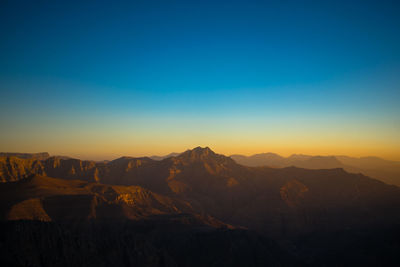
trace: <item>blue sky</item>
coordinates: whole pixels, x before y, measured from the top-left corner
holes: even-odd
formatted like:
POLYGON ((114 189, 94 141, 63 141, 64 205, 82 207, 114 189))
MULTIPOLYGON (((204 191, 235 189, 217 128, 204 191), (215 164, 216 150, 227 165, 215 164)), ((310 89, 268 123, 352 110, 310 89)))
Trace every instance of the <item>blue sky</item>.
POLYGON ((0 5, 0 27, 2 34, 0 45, 0 122, 4 129, 0 135, 0 150, 33 152, 46 150, 53 153, 97 158, 128 154, 134 155, 155 154, 181 150, 199 145, 209 145, 221 153, 246 153, 261 152, 330 154, 335 153, 362 155, 373 154, 400 160, 400 104, 400 4, 395 1, 127 1, 2 1, 0 5))

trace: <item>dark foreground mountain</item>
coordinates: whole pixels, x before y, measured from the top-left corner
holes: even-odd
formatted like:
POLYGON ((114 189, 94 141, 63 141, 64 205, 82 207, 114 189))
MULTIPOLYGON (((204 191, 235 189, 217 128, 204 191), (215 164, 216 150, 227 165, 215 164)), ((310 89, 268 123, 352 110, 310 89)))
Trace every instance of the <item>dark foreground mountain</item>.
MULTIPOLYGON (((54 157, 43 160, 25 159, 13 157, 5 157, 0 160, 0 168, 3 181, 17 181, 0 184, 1 215, 4 220, 32 220, 53 221, 49 225, 104 223, 117 224, 123 222, 157 224, 161 221, 178 228, 183 224, 190 228, 191 233, 207 228, 233 251, 238 241, 233 236, 239 233, 276 240, 280 256, 286 253, 294 257, 297 265, 353 265, 377 262, 398 263, 394 254, 399 244, 395 229, 400 225, 400 189, 360 174, 353 174, 337 168, 333 169, 312 170, 293 167, 282 168, 248 167, 238 164, 230 158, 215 153, 208 148, 199 147, 174 156, 157 161, 149 158, 134 158, 124 157, 113 161, 100 163, 54 157), (336 255, 344 260, 323 261, 336 255), (367 239, 375 240, 371 246, 363 247, 367 239), (351 251, 347 244, 358 248, 351 251), (341 244, 346 239, 346 244, 341 244)), ((186 231, 184 237, 177 235, 189 247, 195 242, 186 231)), ((261 252, 253 248, 254 254, 245 257, 263 258, 257 253, 269 255, 269 249, 261 252)), ((280 258, 267 258, 277 266, 288 264, 280 258)), ((221 256, 227 265, 234 265, 241 260, 229 262, 230 256, 221 256)), ((203 265, 222 264, 215 257, 212 262, 203 265)), ((256 243, 239 243, 248 246, 264 246, 256 243)), ((177 266, 187 266, 192 264, 180 262, 177 266)), ((218 243, 211 237, 205 240, 218 243)), ((160 234, 165 235, 163 227, 160 234)))
POLYGON ((29 221, 14 221, 0 223, 0 262, 1 266, 116 266, 296 266, 298 262, 274 242, 267 238, 245 230, 237 230, 217 229, 209 227, 198 227, 164 218, 155 218, 145 221, 97 222, 82 224, 72 224, 29 221))
POLYGON ((38 176, 34 176, 17 182, 0 184, 1 218, 8 221, 0 224, 0 263, 4 266, 219 266, 290 266, 298 263, 290 254, 282 249, 275 241, 244 229, 237 229, 208 215, 196 213, 189 203, 157 194, 138 186, 114 186, 75 180, 68 180, 38 176))

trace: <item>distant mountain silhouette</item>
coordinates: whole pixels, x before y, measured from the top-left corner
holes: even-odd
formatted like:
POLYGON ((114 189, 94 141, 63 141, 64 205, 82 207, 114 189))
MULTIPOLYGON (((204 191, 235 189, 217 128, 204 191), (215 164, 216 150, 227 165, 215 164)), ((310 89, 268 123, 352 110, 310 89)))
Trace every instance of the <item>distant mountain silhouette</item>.
POLYGON ((150 157, 151 159, 159 161, 162 160, 166 158, 178 156, 181 153, 176 153, 174 152, 167 155, 163 156, 158 156, 154 155, 150 157))
POLYGON ((249 157, 241 155, 231 155, 230 157, 236 161, 238 163, 247 166, 253 167, 266 166, 267 164, 265 164, 267 161, 269 168, 270 167, 281 167, 282 163, 285 159, 277 154, 271 153, 263 153, 261 154, 256 154, 254 155, 249 157))
POLYGON ((230 156, 238 163, 247 166, 255 167, 264 166, 280 168, 293 166, 302 168, 313 169, 323 169, 342 168, 348 172, 359 173, 375 178, 389 184, 400 186, 400 162, 386 160, 376 157, 367 157, 357 158, 345 156, 313 156, 297 154, 292 155, 286 158, 273 153, 263 153, 250 156, 236 155, 230 156))

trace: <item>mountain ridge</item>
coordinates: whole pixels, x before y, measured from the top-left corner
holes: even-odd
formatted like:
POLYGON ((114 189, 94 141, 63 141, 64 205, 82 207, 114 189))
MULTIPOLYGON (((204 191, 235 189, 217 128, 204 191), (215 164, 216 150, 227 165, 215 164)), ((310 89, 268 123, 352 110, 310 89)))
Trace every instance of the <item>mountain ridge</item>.
MULTIPOLYGON (((238 164, 231 158, 214 152, 209 148, 195 147, 176 156, 157 161, 147 157, 138 158, 124 157, 105 163, 51 157, 43 161, 28 159, 18 159, 11 157, 0 162, 0 168, 3 175, 20 175, 15 178, 36 175, 54 177, 73 181, 78 179, 91 184, 108 184, 112 186, 137 186, 169 198, 175 198, 190 204, 194 211, 200 214, 207 213, 221 221, 238 226, 242 226, 271 234, 296 233, 296 229, 311 230, 315 227, 309 220, 317 221, 327 227, 344 227, 345 223, 338 221, 327 223, 346 210, 352 210, 352 214, 342 214, 343 218, 359 223, 373 223, 379 219, 379 207, 390 201, 394 211, 400 203, 399 188, 388 185, 360 174, 349 173, 342 168, 326 169, 307 169, 296 167, 275 168, 265 167, 248 167, 238 164), (322 210, 327 215, 321 216, 322 210), (285 221, 284 226, 280 220, 285 221), (360 213, 360 208, 365 211, 360 213)), ((383 220, 397 220, 395 216, 383 220)))
POLYGON ((267 152, 269 153, 262 153, 249 156, 240 155, 236 154, 231 156, 236 162, 245 166, 253 167, 266 166, 277 168, 280 168, 292 166, 310 169, 323 169, 342 168, 348 172, 357 173, 362 173, 367 176, 375 178, 389 184, 400 186, 400 162, 385 160, 378 157, 363 157, 357 158, 345 156, 313 156, 301 154, 294 154, 288 157, 283 157, 277 154, 267 152))

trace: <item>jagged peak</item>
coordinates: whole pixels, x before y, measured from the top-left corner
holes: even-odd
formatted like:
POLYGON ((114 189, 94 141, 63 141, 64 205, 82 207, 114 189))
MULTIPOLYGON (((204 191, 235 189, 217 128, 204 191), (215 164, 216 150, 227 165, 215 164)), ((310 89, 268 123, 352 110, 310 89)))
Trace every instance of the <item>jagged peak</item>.
POLYGON ((214 152, 208 147, 202 147, 198 146, 190 150, 190 149, 187 150, 178 156, 182 157, 187 158, 185 157, 196 158, 201 158, 217 156, 218 155, 214 152))
POLYGON ((197 147, 190 150, 188 150, 184 152, 178 156, 174 158, 176 160, 189 163, 190 162, 205 162, 217 164, 236 164, 233 159, 224 155, 220 154, 218 154, 213 151, 208 147, 197 147))
POLYGON ((215 154, 209 147, 205 147, 203 148, 199 146, 197 147, 196 147, 193 149, 191 150, 197 153, 209 154, 210 153, 215 154))

